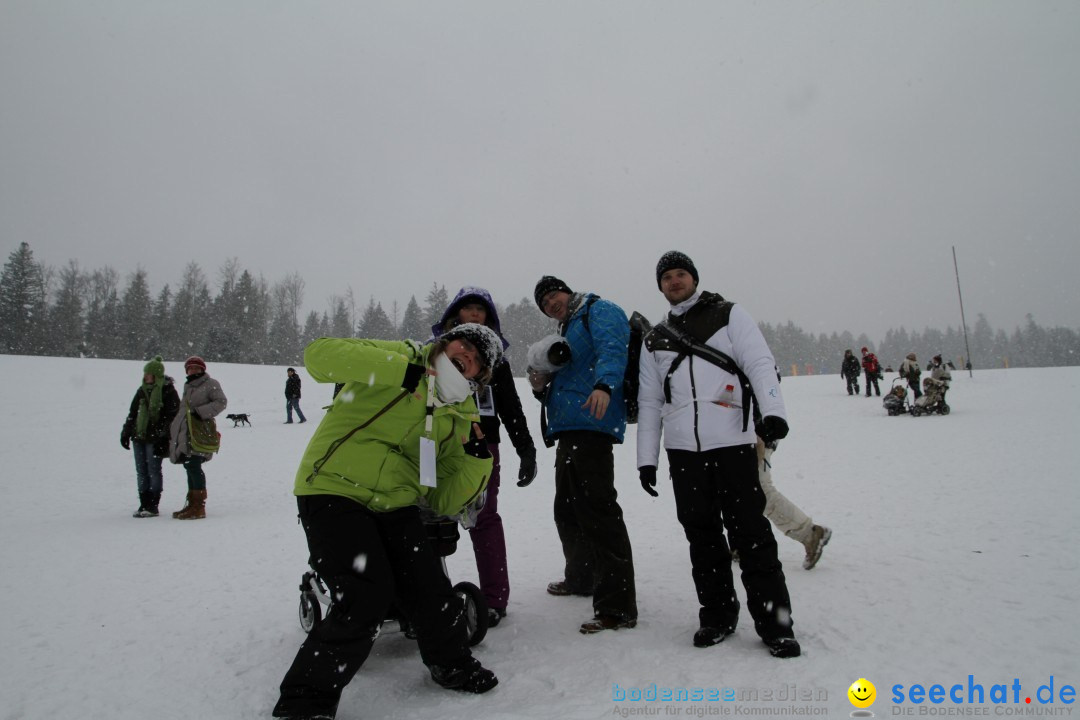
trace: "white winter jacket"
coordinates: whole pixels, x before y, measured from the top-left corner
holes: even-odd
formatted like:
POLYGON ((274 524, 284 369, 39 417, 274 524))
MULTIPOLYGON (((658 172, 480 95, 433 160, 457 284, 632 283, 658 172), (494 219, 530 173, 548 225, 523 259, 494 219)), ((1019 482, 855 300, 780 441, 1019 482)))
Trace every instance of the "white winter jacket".
MULTIPOLYGON (((680 363, 670 381, 671 404, 665 402, 664 379, 678 354, 670 351, 650 352, 643 346, 640 359, 639 413, 637 435, 637 467, 658 465, 661 433, 664 438, 664 447, 669 450, 705 451, 721 447, 756 444, 753 422, 743 431, 743 410, 737 407, 725 407, 716 403, 728 384, 734 386, 736 402, 742 402, 739 378, 702 358, 690 355, 680 363)), ((771 415, 787 419, 776 370, 775 360, 756 323, 740 305, 736 304, 731 309, 729 323, 707 340, 706 344, 729 355, 749 378, 762 416, 771 415)), ((672 315, 681 316, 701 298, 699 293, 671 309, 672 315)))

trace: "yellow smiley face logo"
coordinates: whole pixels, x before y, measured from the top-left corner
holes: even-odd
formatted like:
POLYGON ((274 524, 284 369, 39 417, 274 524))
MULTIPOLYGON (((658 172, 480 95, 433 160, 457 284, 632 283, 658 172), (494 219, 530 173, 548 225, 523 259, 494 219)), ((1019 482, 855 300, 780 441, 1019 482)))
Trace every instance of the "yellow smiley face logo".
POLYGON ((876 697, 876 688, 872 683, 864 678, 860 678, 849 687, 848 692, 848 696, 851 704, 857 708, 866 708, 872 705, 876 697))

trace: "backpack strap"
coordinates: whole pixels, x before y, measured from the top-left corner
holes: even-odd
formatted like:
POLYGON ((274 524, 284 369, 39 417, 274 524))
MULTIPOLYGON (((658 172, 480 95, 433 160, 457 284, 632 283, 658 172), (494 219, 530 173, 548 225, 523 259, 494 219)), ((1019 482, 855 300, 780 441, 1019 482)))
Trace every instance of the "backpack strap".
MULTIPOLYGON (((585 301, 584 308, 584 312, 582 316, 582 321, 585 331, 591 335, 589 320, 589 312, 593 304, 600 299, 600 296, 593 294, 585 301)), ((561 328, 561 333, 564 337, 568 328, 569 322, 569 318, 565 326, 561 328)))
POLYGON ((675 316, 669 313, 668 318, 656 325, 646 337, 646 346, 649 351, 664 350, 676 352, 677 356, 670 366, 664 382, 665 401, 671 403, 670 379, 687 355, 695 355, 737 377, 742 391, 743 431, 748 430, 751 414, 751 403, 757 418, 756 400, 749 378, 729 355, 706 344, 700 337, 710 337, 728 324, 733 303, 725 300, 717 294, 704 292, 701 299, 683 316, 675 316))

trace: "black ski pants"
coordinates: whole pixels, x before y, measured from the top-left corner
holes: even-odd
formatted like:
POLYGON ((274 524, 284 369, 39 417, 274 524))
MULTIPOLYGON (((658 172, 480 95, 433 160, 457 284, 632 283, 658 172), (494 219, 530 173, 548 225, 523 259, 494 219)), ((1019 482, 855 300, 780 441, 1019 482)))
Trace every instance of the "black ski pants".
POLYGON ((877 372, 872 373, 869 371, 865 371, 866 389, 866 396, 871 397, 871 382, 873 385, 873 389, 877 397, 880 396, 880 392, 878 376, 877 372))
POLYGON ((735 593, 729 548, 724 536, 725 527, 732 548, 738 552, 742 582, 746 591, 748 608, 759 636, 765 640, 793 636, 790 599, 771 526, 764 514, 766 499, 759 481, 756 449, 754 445, 741 445, 700 452, 671 450, 667 452, 678 517, 689 543, 692 574, 700 604, 699 619, 701 626, 735 630, 740 607, 735 593))
POLYGON ((859 393, 859 383, 858 385, 859 374, 853 375, 845 375, 847 393, 850 395, 859 393))
POLYGON ((377 514, 354 500, 330 495, 298 496, 299 517, 307 537, 312 565, 326 583, 334 602, 327 617, 312 629, 281 683, 278 709, 299 713, 333 710, 342 691, 366 659, 392 601, 396 601, 417 632, 421 657, 425 664, 453 667, 470 659, 463 603, 453 592, 439 559, 429 544, 416 506, 377 514))
POLYGON ((637 618, 636 590, 631 546, 614 484, 613 438, 605 433, 585 431, 572 431, 559 434, 556 458, 554 516, 565 559, 565 582, 575 593, 592 594, 594 613, 633 619, 637 618))

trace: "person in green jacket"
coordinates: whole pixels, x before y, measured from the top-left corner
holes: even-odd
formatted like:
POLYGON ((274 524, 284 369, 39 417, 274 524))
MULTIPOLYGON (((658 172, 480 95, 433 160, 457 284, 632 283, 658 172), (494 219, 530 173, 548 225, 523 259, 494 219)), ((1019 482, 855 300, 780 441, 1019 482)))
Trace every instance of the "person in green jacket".
POLYGON ((293 487, 313 566, 328 585, 334 601, 327 618, 312 629, 283 679, 274 718, 334 718, 341 691, 364 663, 391 603, 395 601, 417 631, 420 654, 434 681, 444 687, 475 693, 487 692, 498 684, 496 676, 470 655, 463 603, 456 597, 433 549, 429 546, 420 514, 421 506, 441 516, 464 517, 481 504, 493 463, 481 433, 473 393, 488 383, 503 353, 500 338, 488 327, 466 322, 426 347, 412 341, 386 341, 351 338, 320 338, 305 348, 304 367, 316 382, 343 383, 306 449, 293 487))

